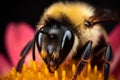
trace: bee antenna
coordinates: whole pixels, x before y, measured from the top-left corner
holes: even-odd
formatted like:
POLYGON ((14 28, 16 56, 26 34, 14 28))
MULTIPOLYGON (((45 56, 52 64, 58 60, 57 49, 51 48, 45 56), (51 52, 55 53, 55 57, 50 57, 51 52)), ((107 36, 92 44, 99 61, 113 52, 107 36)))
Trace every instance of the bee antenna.
POLYGON ((50 36, 50 34, 44 31, 42 31, 40 30, 39 32, 44 34, 48 36, 50 36))

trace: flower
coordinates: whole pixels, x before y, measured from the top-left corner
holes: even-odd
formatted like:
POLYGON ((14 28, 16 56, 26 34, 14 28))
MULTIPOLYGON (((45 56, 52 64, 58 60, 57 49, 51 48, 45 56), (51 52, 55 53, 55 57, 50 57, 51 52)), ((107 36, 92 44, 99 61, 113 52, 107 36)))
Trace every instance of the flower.
POLYGON ((0 74, 1 74, 5 75, 7 71, 10 71, 12 66, 9 62, 5 57, 6 56, 3 56, 0 52, 0 74), (5 64, 2 64, 3 63, 5 64))
MULTIPOLYGON (((25 45, 32 39, 34 35, 34 31, 29 24, 23 22, 17 23, 12 22, 8 24, 5 34, 5 41, 6 51, 8 51, 8 54, 11 60, 11 64, 1 53, 0 56, 0 61, 1 61, 5 64, 0 64, 0 74, 1 74, 5 75, 7 72, 8 70, 9 72, 14 65, 15 68, 20 58, 20 53, 25 45)), ((117 68, 120 64, 120 58, 119 54, 120 50, 119 47, 120 49, 120 37, 118 37, 120 32, 119 33, 120 29, 120 23, 111 33, 109 36, 110 42, 112 46, 114 54, 113 55, 113 61, 111 65, 111 72, 116 78, 116 80, 120 80, 118 77, 119 77, 120 73, 119 74, 120 70, 119 68, 117 68)), ((32 59, 31 55, 31 51, 30 51, 26 58, 25 63, 28 64, 30 63, 28 62, 32 59)), ((40 59, 39 54, 36 55, 38 63, 40 62, 40 59)), ((15 71, 14 69, 11 71, 15 71)))
MULTIPOLYGON (((17 80, 15 79, 20 80, 32 80, 30 79, 34 80, 32 79, 37 80, 42 80, 40 79, 47 80, 71 80, 73 78, 76 68, 76 66, 74 64, 70 65, 61 65, 54 73, 50 73, 48 70, 46 65, 44 64, 46 63, 42 63, 38 65, 35 61, 30 61, 30 65, 29 67, 24 64, 22 68, 22 69, 21 73, 17 72, 15 68, 12 68, 11 72, 7 73, 7 76, 6 77, 2 77, 1 75, 0 79, 3 80, 17 80)), ((76 80, 103 80, 103 76, 102 73, 97 70, 97 66, 94 67, 94 70, 91 69, 91 64, 90 66, 89 62, 85 70, 79 75, 78 75, 76 80)), ((114 80, 114 79, 111 75, 108 80, 114 80)))
MULTIPOLYGON (((4 63, 5 64, 1 64, 0 62, 0 74, 6 75, 4 74, 12 68, 12 67, 16 67, 18 62, 20 58, 20 54, 25 45, 31 40, 33 39, 34 33, 34 29, 31 27, 32 26, 24 22, 14 23, 16 22, 10 22, 7 26, 5 33, 5 38, 4 36, 6 50, 10 59, 10 61, 5 57, 1 54, 0 55, 0 61, 4 63)), ((33 58, 31 56, 31 50, 25 60, 25 63, 28 64, 28 61, 33 58)), ((37 59, 39 58, 38 54, 36 55, 37 59)), ((38 59, 37 61, 39 61, 38 59)))
POLYGON ((120 74, 120 67, 119 69, 120 63, 120 24, 118 24, 113 31, 109 34, 109 38, 113 51, 113 60, 111 66, 111 74, 113 74, 116 78, 116 80, 120 80, 120 76, 119 78, 120 74))

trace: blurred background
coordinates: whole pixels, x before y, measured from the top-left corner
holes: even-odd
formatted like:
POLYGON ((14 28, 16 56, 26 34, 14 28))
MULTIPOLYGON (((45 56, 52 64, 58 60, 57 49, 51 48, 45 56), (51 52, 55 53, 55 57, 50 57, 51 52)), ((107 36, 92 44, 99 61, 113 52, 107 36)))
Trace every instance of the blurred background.
MULTIPOLYGON (((16 1, 12 0, 0 0, 0 52, 5 53, 3 54, 7 57, 6 53, 7 55, 7 53, 5 49, 4 42, 4 34, 6 27, 7 24, 12 21, 15 22, 25 22, 31 25, 34 30, 35 28, 35 26, 43 12, 45 8, 46 8, 51 4, 54 2, 58 1, 56 0, 14 0, 16 1)), ((80 1, 85 1, 85 2, 89 3, 98 8, 100 7, 101 8, 108 8, 113 10, 120 11, 119 4, 120 6, 120 3, 116 0, 82 0, 80 1)), ((115 22, 116 23, 112 23, 108 26, 110 27, 107 27, 108 25, 105 27, 108 33, 110 33, 110 32, 114 27, 117 23, 115 22)))

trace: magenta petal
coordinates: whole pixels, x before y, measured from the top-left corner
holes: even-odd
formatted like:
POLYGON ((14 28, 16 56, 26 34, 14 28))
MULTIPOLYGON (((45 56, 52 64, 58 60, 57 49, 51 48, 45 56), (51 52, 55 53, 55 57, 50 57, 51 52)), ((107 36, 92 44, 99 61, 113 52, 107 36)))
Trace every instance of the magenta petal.
POLYGON ((6 74, 6 72, 10 71, 12 66, 10 64, 5 57, 6 56, 3 56, 0 52, 0 74, 5 76, 6 74))
POLYGON ((112 48, 114 52, 114 54, 119 47, 120 45, 120 23, 119 26, 118 24, 114 30, 113 30, 109 36, 109 38, 112 48))
POLYGON ((12 22, 8 24, 5 34, 5 43, 6 49, 11 60, 13 64, 13 66, 16 66, 18 62, 18 61, 20 58, 20 53, 25 45, 32 39, 33 39, 34 33, 34 31, 31 26, 26 23, 22 22, 20 23, 16 23, 12 22))
POLYGON ((113 60, 111 66, 111 71, 113 75, 114 73, 114 75, 117 79, 115 80, 120 80, 119 75, 120 77, 120 67, 119 69, 120 63, 120 24, 116 26, 116 27, 109 36, 109 38, 113 51, 113 60))

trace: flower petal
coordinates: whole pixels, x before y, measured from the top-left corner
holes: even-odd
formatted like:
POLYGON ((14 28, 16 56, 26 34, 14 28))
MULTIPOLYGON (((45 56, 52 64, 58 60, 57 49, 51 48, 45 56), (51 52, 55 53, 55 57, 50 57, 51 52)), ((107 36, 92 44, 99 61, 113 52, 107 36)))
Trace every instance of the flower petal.
POLYGON ((10 71, 12 66, 11 65, 7 60, 5 56, 3 56, 0 52, 0 74, 5 76, 6 74, 6 72, 10 71))
POLYGON ((18 62, 18 61, 20 58, 20 53, 24 47, 29 41, 33 39, 34 34, 34 30, 32 28, 29 24, 23 22, 17 23, 12 22, 8 24, 5 34, 5 46, 9 56, 13 64, 13 66, 16 66, 18 62))
POLYGON ((120 67, 119 69, 120 63, 120 53, 119 55, 120 51, 120 24, 116 26, 114 30, 113 30, 109 36, 109 38, 113 51, 113 60, 111 66, 111 71, 113 75, 114 73, 114 75, 117 79, 115 80, 120 80, 119 75, 120 77, 120 67))
POLYGON ((109 36, 109 38, 112 48, 114 52, 114 54, 119 47, 120 45, 120 23, 119 26, 118 24, 114 30, 113 30, 109 36))

